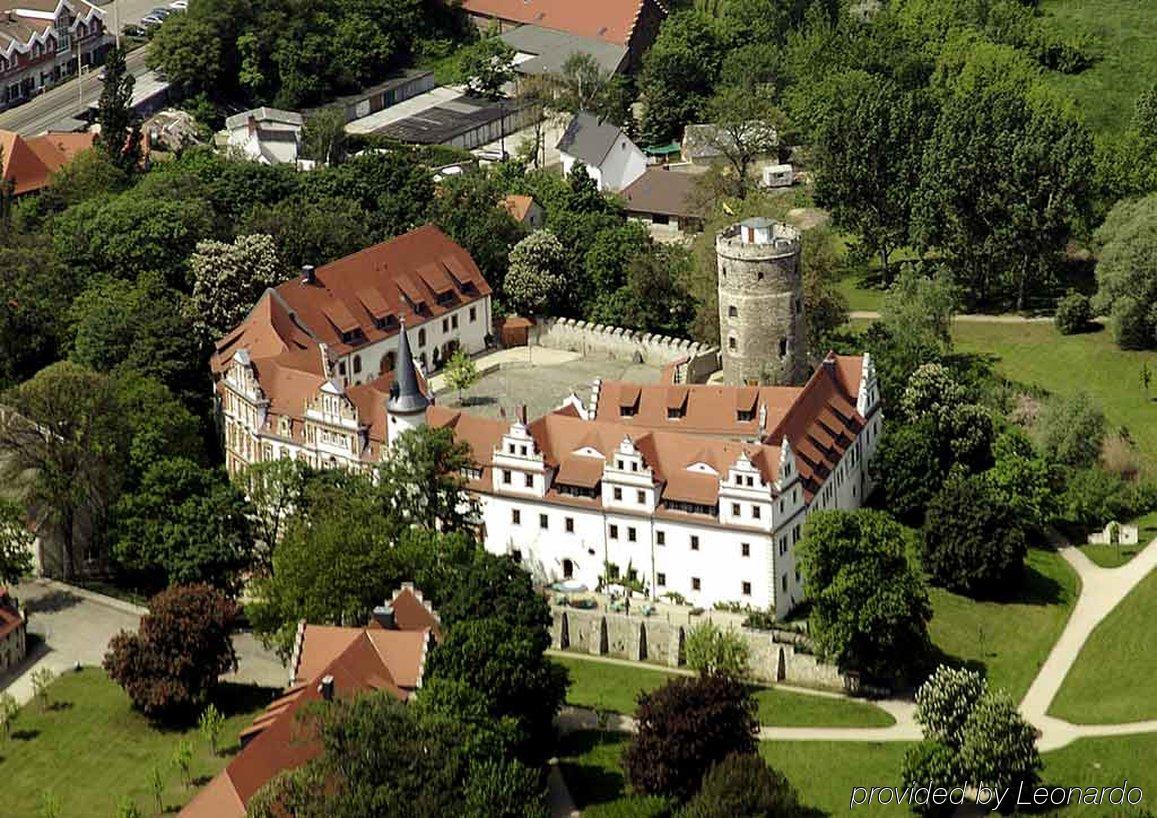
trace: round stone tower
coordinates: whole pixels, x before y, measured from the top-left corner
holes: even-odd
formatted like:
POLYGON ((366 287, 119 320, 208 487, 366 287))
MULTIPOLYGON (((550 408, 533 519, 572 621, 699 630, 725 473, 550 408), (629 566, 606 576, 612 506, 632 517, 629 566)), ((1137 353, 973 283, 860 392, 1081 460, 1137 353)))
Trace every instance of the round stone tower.
POLYGON ((724 377, 726 384, 799 384, 806 378, 808 357, 802 286, 800 233, 790 226, 757 216, 726 228, 716 238, 721 343, 724 377))

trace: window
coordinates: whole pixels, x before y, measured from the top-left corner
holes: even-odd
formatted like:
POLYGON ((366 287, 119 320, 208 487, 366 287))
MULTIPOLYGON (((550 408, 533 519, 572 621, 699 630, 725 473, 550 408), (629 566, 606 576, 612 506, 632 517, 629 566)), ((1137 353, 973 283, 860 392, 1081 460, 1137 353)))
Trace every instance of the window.
POLYGON ((730 336, 728 339, 728 348, 733 351, 737 349, 737 342, 735 336, 730 336))
POLYGON ((639 490, 636 492, 637 502, 640 504, 646 504, 646 496, 644 490, 639 490))
POLYGON ((665 545, 665 532, 660 530, 656 532, 656 543, 659 545, 665 545))
POLYGON ((469 321, 472 323, 476 321, 476 307, 472 306, 469 309, 469 321))
POLYGON ((606 567, 607 577, 610 579, 615 580, 619 578, 620 574, 620 570, 617 564, 613 563, 607 563, 606 567))
POLYGON ((637 542, 637 532, 635 527, 628 527, 627 531, 628 537, 628 542, 637 542))
POLYGON ((732 318, 738 317, 738 311, 736 306, 733 305, 728 307, 728 316, 732 318))
POLYGON ((656 582, 657 586, 661 587, 665 587, 666 583, 666 578, 665 573, 661 572, 656 573, 656 582))
POLYGON ((523 445, 519 446, 519 453, 523 456, 527 456, 528 452, 527 446, 523 445))
POLYGON ((701 591, 701 582, 700 578, 696 577, 691 577, 691 587, 693 591, 701 591))
POLYGON ((624 461, 621 459, 616 459, 616 468, 619 470, 624 470, 624 461))
POLYGON ((362 370, 362 364, 361 360, 360 355, 355 355, 352 360, 353 362, 353 373, 356 374, 360 373, 362 370))
POLYGON ((740 503, 732 503, 731 507, 732 509, 732 516, 738 517, 741 513, 740 503))
POLYGON ((788 578, 786 573, 781 576, 781 587, 783 591, 787 591, 787 580, 788 578))
POLYGON ((613 499, 617 501, 622 501, 622 489, 618 487, 613 487, 613 499))
POLYGON ((787 339, 782 337, 779 340, 779 354, 782 358, 782 356, 786 355, 787 349, 787 339))
POLYGON ((752 505, 752 517, 755 519, 761 519, 761 507, 757 505, 752 505))
POLYGON ((528 488, 534 488, 534 480, 533 475, 529 474, 525 474, 525 486, 528 488))
POLYGON ((609 527, 609 535, 610 539, 614 540, 618 540, 618 526, 612 523, 609 527))
POLYGON ((521 521, 521 511, 518 509, 512 509, 512 524, 516 525, 520 525, 521 521))
POLYGON ((691 535, 690 540, 690 546, 691 550, 698 551, 699 549, 699 535, 691 535))
POLYGON ((741 555, 744 557, 750 557, 750 543, 741 543, 741 555))
POLYGON ((340 361, 338 365, 338 371, 340 376, 345 376, 347 371, 346 367, 346 363, 344 361, 340 361))
POLYGON ((750 581, 743 581, 741 587, 743 596, 750 596, 752 591, 752 587, 750 581))
POLYGON ((502 475, 502 480, 503 484, 511 484, 511 472, 508 470, 503 470, 502 475))
POLYGON ((549 529, 549 520, 548 515, 544 513, 539 513, 539 523, 540 529, 545 530, 549 529))
POLYGON ((425 346, 426 342, 426 333, 424 328, 418 330, 418 346, 421 347, 425 346))
POLYGON ((518 564, 522 562, 522 556, 521 551, 517 549, 513 549, 510 553, 510 557, 512 561, 518 564))
POLYGON ((566 517, 564 520, 564 528, 567 533, 574 533, 574 517, 566 517))
POLYGON ((451 316, 451 328, 456 330, 458 327, 458 317, 456 314, 451 316))
POLYGON ((443 318, 442 323, 442 332, 446 334, 449 330, 449 321, 447 318, 443 318))

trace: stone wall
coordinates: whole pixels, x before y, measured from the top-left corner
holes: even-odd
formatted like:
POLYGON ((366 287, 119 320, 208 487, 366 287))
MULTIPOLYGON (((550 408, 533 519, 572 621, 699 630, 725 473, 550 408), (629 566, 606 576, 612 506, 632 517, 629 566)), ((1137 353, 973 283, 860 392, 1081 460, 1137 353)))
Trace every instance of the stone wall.
POLYGON ((586 356, 603 357, 626 361, 640 360, 647 364, 662 367, 673 366, 678 373, 677 382, 703 383, 711 373, 719 369, 719 349, 713 346, 657 334, 646 333, 573 319, 545 317, 530 330, 529 342, 535 345, 578 352, 586 356))
MULTIPOLYGON (((683 647, 688 626, 662 620, 607 612, 600 610, 584 610, 555 606, 552 610, 552 646, 556 649, 675 667, 684 665, 683 647)), ((800 649, 798 635, 788 632, 760 631, 743 628, 739 631, 749 645, 752 678, 769 683, 779 682, 823 689, 844 690, 848 683, 835 666, 824 663, 800 649)))

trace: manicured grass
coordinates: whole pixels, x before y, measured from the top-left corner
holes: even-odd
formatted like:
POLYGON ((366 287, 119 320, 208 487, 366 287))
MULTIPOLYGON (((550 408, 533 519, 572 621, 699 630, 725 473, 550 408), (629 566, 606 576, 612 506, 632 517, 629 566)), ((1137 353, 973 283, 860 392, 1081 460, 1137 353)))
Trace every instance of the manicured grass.
MULTIPOLYGON (((556 656, 553 660, 568 669, 571 681, 566 701, 572 705, 629 714, 634 713, 638 694, 652 690, 662 685, 675 675, 669 672, 642 667, 631 667, 586 659, 556 656)), ((813 695, 771 687, 754 688, 753 693, 759 707, 759 721, 766 726, 880 727, 893 725, 894 720, 888 713, 868 703, 813 695)))
POLYGON ((1091 34, 1100 46, 1101 59, 1093 67, 1077 75, 1050 74, 1050 83, 1074 99, 1089 126, 1098 132, 1121 132, 1126 128, 1132 115, 1134 102, 1139 93, 1150 85, 1157 74, 1157 27, 1152 3, 1147 0, 1041 0, 1040 6, 1048 23, 1060 31, 1091 34))
POLYGON ((997 323, 956 321, 952 334, 960 351, 995 355, 997 371, 1014 381, 1040 387, 1057 394, 1069 394, 1081 390, 1090 394, 1102 406, 1111 429, 1126 426, 1145 463, 1151 469, 1157 468, 1157 404, 1146 393, 1141 384, 1140 375, 1144 363, 1157 372, 1157 352, 1124 351, 1117 348, 1107 330, 1069 336, 1061 336, 1051 323, 997 323))
POLYGON ((1153 638, 1153 627, 1157 619, 1157 573, 1152 573, 1141 582, 1098 626, 1085 644, 1050 709, 1051 714, 1076 723, 1123 723, 1157 718, 1157 682, 1154 678, 1154 670, 1157 666, 1157 643, 1153 638))
POLYGON ((1048 785, 1071 787, 1102 787, 1119 786, 1127 779, 1130 787, 1136 786, 1142 789, 1144 799, 1139 806, 1118 808, 1102 805, 1071 805, 1059 813, 1060 818, 1102 818, 1106 816, 1141 816, 1143 807, 1151 810, 1157 787, 1157 766, 1151 762, 1157 755, 1157 733, 1131 736, 1081 739, 1061 749, 1043 755, 1042 782, 1048 785))
POLYGON ((51 790, 60 803, 62 816, 112 816, 121 797, 130 796, 144 815, 154 815, 154 801, 149 780, 154 764, 161 767, 166 782, 165 805, 176 810, 191 798, 196 789, 184 786, 177 771, 169 762, 180 739, 188 737, 195 749, 190 773, 197 787, 222 769, 236 750, 238 734, 271 699, 272 691, 242 686, 223 686, 217 705, 229 717, 219 743, 223 754, 214 758, 194 726, 184 730, 159 730, 131 708, 127 695, 100 670, 87 668, 81 672, 64 674, 50 687, 50 706, 43 713, 35 702, 24 707, 14 725, 12 737, 6 742, 0 739, 1 813, 13 816, 36 816, 46 790, 51 790))
POLYGON ((977 601, 937 588, 932 589, 933 617, 929 630, 935 646, 948 656, 974 666, 983 666, 991 685, 1006 689, 1017 701, 1025 693, 1063 629, 1078 594, 1078 577, 1056 552, 1033 549, 1029 551, 1027 583, 1018 600, 1006 602, 977 601))
POLYGON ((886 291, 878 283, 876 277, 865 275, 863 271, 849 271, 838 281, 838 289, 847 299, 849 311, 867 311, 876 312, 880 311, 886 291))
POLYGON ((910 815, 905 809, 892 806, 864 805, 850 808, 852 789, 858 786, 903 786, 900 772, 903 755, 911 745, 903 742, 761 742, 760 752, 767 762, 786 777, 796 789, 803 803, 828 815, 899 816, 910 815))

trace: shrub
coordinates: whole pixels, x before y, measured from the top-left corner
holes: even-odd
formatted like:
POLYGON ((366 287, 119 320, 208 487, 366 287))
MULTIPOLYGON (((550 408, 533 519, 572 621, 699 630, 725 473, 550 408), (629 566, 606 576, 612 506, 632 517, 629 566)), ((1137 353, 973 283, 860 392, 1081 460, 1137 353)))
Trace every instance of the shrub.
POLYGON ((1064 335, 1078 334, 1087 330, 1092 317, 1092 311, 1090 299, 1084 295, 1071 290, 1058 303, 1054 318, 1055 325, 1060 333, 1064 335))
POLYGON ((1014 510, 986 477, 954 473, 930 504, 922 533, 924 566, 937 585, 974 597, 990 597, 1003 595, 1017 587, 1023 579, 1027 540, 1014 510))
POLYGON ((962 729, 975 704, 985 692, 986 685, 983 676, 979 672, 940 665, 917 691, 915 718, 922 728, 926 738, 953 747, 958 747, 962 729))
POLYGON ((1114 304, 1110 316, 1110 323, 1115 341, 1120 348, 1134 350, 1151 348, 1154 344, 1155 339, 1154 322, 1150 306, 1141 299, 1130 295, 1125 295, 1118 298, 1114 304))
POLYGON ((1035 730, 1021 715, 1016 705, 1004 691, 988 691, 976 704, 962 728, 959 760, 962 772, 973 781, 983 782, 992 787, 1016 789, 1020 785, 1030 787, 1036 783, 1042 764, 1036 745, 1035 730))
POLYGON ((693 627, 687 635, 685 646, 686 665, 702 674, 718 673, 742 680, 749 672, 749 647, 742 635, 732 628, 724 629, 709 621, 705 621, 693 627))
POLYGON ((797 794, 785 777, 770 767, 757 755, 738 754, 730 756, 710 769, 704 777, 699 791, 677 816, 684 818, 777 818, 797 815, 800 811, 797 794))
POLYGON ((173 586, 150 600, 149 611, 142 619, 137 633, 122 631, 111 640, 103 665, 110 677, 123 687, 137 708, 153 718, 190 715, 205 699, 220 675, 236 668, 236 657, 230 636, 238 611, 237 606, 223 594, 207 585, 173 586))
POLYGON ((1072 466, 1088 466, 1096 461, 1106 429, 1105 419, 1101 409, 1089 395, 1083 392, 1077 392, 1070 395, 1054 396, 1046 402, 1037 419, 1035 431, 1041 449, 1055 462, 1072 466))
POLYGON ((755 754, 758 728, 755 702, 742 682, 720 675, 707 676, 674 679, 651 693, 640 696, 637 714, 637 729, 623 755, 624 771, 631 788, 641 794, 672 797, 684 802, 694 793, 706 771, 732 754, 755 754))
MULTIPOLYGON (((926 739, 906 751, 902 764, 902 786, 906 788, 939 787, 952 788, 961 780, 955 751, 943 743, 930 739, 926 739)), ((949 805, 937 805, 930 802, 924 807, 913 806, 914 811, 929 818, 945 818, 953 813, 956 807, 949 805)))

